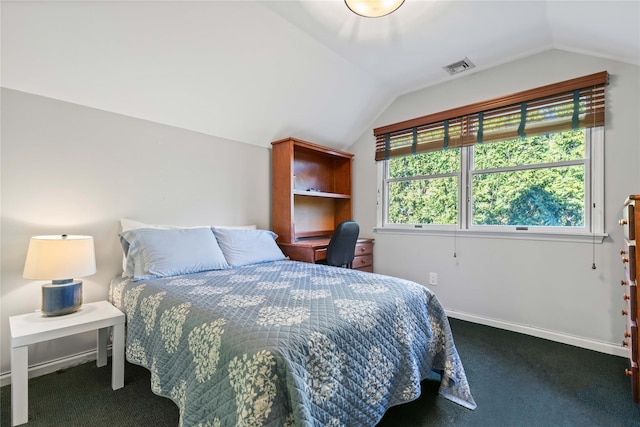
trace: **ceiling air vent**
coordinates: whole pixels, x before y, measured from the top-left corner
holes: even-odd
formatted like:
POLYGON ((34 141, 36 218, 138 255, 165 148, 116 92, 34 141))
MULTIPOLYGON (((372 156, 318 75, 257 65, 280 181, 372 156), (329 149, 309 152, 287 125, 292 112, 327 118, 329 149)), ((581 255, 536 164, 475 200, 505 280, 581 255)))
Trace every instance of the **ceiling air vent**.
POLYGON ((443 68, 451 75, 457 74, 467 70, 476 67, 466 56, 464 59, 448 65, 443 68))

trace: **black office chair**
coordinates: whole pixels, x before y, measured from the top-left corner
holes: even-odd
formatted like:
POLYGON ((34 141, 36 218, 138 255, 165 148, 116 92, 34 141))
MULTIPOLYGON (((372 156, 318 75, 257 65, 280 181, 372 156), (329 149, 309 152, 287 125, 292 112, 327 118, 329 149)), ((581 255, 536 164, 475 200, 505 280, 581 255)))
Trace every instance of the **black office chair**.
POLYGON ((353 221, 344 221, 338 225, 333 234, 327 247, 326 260, 327 265, 351 268, 354 259, 355 247, 359 234, 359 226, 357 222, 353 221))

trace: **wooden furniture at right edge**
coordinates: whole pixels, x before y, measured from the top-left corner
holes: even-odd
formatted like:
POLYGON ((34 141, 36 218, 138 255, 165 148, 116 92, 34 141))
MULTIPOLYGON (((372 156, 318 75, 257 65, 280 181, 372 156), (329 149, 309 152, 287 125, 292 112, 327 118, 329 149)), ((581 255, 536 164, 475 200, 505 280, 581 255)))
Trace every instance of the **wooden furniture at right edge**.
MULTIPOLYGON (((314 263, 326 259, 326 248, 333 232, 340 222, 352 219, 352 154, 293 138, 288 138, 272 142, 272 229, 279 236, 277 241, 284 254, 294 260, 314 263)), ((353 268, 373 272, 373 239, 362 238, 357 241, 353 268)))
POLYGON ((640 363, 638 349, 639 344, 638 335, 638 319, 640 315, 638 311, 638 282, 640 278, 640 272, 637 267, 640 263, 640 252, 636 247, 636 237, 640 237, 640 205, 636 208, 635 203, 640 200, 640 195, 630 195, 624 203, 623 216, 619 223, 624 227, 625 247, 620 251, 625 269, 625 277, 620 283, 625 289, 623 296, 625 307, 621 314, 627 318, 627 324, 622 345, 627 347, 629 351, 630 367, 625 373, 631 378, 633 402, 638 402, 640 397, 640 373, 639 369, 640 363))

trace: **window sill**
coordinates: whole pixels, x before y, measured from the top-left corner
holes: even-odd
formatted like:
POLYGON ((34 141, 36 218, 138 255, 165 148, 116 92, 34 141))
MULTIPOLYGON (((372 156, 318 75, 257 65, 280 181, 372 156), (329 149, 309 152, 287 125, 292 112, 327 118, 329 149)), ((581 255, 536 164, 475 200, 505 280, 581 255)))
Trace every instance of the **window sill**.
POLYGON ((386 234, 424 235, 437 236, 442 236, 464 238, 514 239, 519 240, 558 241, 568 242, 587 243, 591 244, 596 243, 601 244, 608 235, 607 233, 558 233, 534 231, 530 230, 508 231, 461 230, 457 230, 441 228, 429 228, 377 227, 373 229, 375 233, 386 234))

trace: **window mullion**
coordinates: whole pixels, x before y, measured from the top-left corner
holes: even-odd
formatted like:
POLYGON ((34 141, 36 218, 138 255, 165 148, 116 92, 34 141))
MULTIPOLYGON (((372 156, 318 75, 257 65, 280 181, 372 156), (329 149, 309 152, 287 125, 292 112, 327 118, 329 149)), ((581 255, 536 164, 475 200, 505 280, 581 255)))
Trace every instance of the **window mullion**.
POLYGON ((603 184, 604 168, 604 127, 595 127, 587 130, 586 138, 590 147, 589 152, 590 156, 590 171, 591 175, 590 188, 590 192, 591 198, 590 202, 591 220, 592 227, 591 231, 593 234, 604 233, 604 188, 603 184))
POLYGON ((388 160, 384 162, 379 162, 382 166, 377 168, 378 176, 378 183, 382 183, 381 188, 378 188, 377 195, 377 220, 378 224, 383 226, 388 223, 388 209, 389 205, 388 192, 388 185, 389 167, 388 160))
POLYGON ((585 226, 590 233, 594 231, 593 215, 595 199, 593 197, 593 172, 592 168, 593 164, 592 160, 591 135, 589 129, 585 129, 585 173, 584 180, 585 196, 584 194, 585 201, 584 206, 585 210, 584 215, 585 226))
POLYGON ((459 186, 459 222, 457 226, 462 229, 469 229, 469 222, 471 206, 471 193, 470 170, 473 164, 473 149, 472 145, 467 147, 463 147, 461 151, 459 186))

